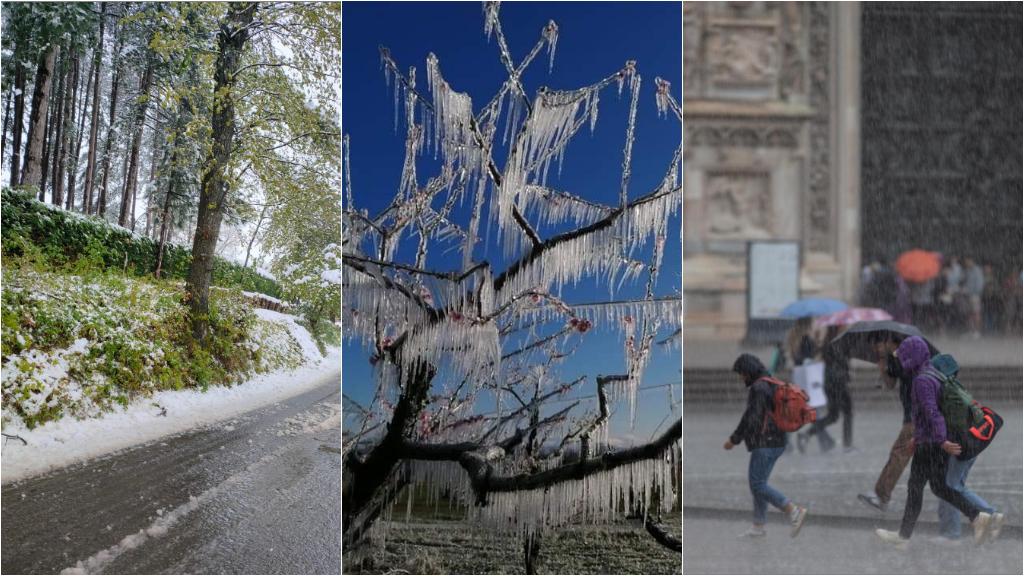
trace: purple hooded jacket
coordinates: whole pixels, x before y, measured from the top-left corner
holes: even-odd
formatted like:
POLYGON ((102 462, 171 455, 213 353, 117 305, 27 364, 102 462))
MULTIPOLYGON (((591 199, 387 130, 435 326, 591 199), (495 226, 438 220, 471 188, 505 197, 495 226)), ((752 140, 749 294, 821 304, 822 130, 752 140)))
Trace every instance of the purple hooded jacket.
POLYGON ((929 347, 921 337, 913 336, 904 340, 896 351, 896 355, 904 370, 914 376, 911 392, 911 416, 914 427, 913 437, 916 443, 940 444, 947 440, 947 432, 944 419, 939 408, 939 401, 941 394, 941 384, 934 376, 927 374, 924 370, 931 358, 929 347))

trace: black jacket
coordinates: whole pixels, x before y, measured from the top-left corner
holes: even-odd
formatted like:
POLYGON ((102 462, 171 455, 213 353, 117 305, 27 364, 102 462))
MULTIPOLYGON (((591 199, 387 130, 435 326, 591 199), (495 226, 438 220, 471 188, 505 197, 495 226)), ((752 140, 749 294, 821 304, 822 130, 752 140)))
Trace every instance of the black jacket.
POLYGON ((793 352, 794 356, 794 366, 800 366, 807 360, 813 360, 817 353, 817 347, 813 339, 808 335, 804 335, 798 343, 797 350, 793 352))
POLYGON ((784 447, 786 443, 786 434, 778 429, 769 414, 773 406, 774 386, 763 379, 759 379, 752 384, 748 386, 748 397, 745 411, 730 439, 733 444, 746 443, 748 451, 758 448, 784 447))
POLYGON ((823 360, 825 364, 824 374, 826 390, 830 389, 835 390, 841 390, 847 387, 850 381, 849 358, 843 353, 837 350, 836 346, 825 346, 823 353, 823 360))

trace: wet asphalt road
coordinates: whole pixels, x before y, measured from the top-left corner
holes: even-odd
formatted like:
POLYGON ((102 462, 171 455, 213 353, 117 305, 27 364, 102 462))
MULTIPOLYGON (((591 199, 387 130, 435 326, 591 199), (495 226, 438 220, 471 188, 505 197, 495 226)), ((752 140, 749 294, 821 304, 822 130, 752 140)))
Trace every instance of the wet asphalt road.
POLYGON ((2 487, 2 573, 256 573, 338 574, 340 570, 340 396, 337 374, 332 374, 313 390, 229 420, 160 440, 41 476, 2 487))

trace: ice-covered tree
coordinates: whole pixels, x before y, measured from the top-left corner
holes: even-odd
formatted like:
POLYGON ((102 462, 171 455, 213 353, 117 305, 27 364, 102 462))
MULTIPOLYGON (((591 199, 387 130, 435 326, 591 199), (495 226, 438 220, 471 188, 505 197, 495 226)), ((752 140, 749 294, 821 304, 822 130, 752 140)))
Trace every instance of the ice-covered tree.
MULTIPOLYGON (((643 370, 661 342, 674 341, 682 318, 679 295, 656 293, 665 242, 679 237, 667 224, 681 205, 681 143, 654 189, 635 194, 630 187, 636 112, 645 89, 634 61, 592 84, 568 92, 541 88, 531 97, 520 78, 537 57, 554 62, 559 27, 550 21, 529 53, 517 62, 510 53, 499 17, 499 3, 485 3, 483 27, 508 75, 500 89, 481 108, 444 77, 438 57, 427 55, 425 87, 413 67, 404 72, 386 48, 379 50, 385 77, 395 94, 395 128, 405 128, 405 153, 399 188, 389 206, 375 215, 361 209, 353 190, 346 137, 342 254, 344 334, 367 348, 377 376, 373 401, 365 406, 346 399, 359 415, 348 420, 344 449, 343 518, 345 546, 358 545, 378 515, 387 514, 400 493, 410 485, 425 484, 434 498, 444 494, 465 504, 473 520, 523 534, 528 568, 532 565, 540 532, 579 519, 599 520, 638 514, 661 543, 678 548, 679 543, 649 518, 673 507, 679 482, 681 419, 644 444, 615 449, 607 438, 611 403, 620 402, 632 412, 643 370), (630 100, 620 180, 609 184, 620 191, 612 206, 589 199, 586 189, 571 193, 547 186, 549 170, 559 170, 566 147, 582 131, 595 129, 600 97, 617 92, 630 100), (560 365, 591 332, 608 329, 622 335, 624 358, 620 375, 568 374, 560 365), (611 286, 609 301, 580 304, 562 299, 563 288, 583 281, 611 286), (556 411, 551 404, 572 390, 593 386, 596 408, 578 402, 556 411), (451 250, 461 251, 461 266, 447 270, 436 264, 451 250), (418 158, 436 157, 436 171, 428 177, 417 172, 418 158), (640 297, 623 299, 614 295, 624 284, 639 287, 640 297), (499 244, 501 255, 487 251, 499 244)), ((669 83, 658 78, 653 93, 658 112, 682 120, 669 83)))

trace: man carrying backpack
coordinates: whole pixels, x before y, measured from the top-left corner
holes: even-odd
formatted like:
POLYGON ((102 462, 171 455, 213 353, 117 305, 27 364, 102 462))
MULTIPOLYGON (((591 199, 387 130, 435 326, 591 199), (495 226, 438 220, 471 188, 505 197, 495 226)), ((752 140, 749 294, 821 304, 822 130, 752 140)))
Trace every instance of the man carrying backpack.
POLYGON ((942 384, 930 368, 930 350, 923 338, 912 336, 903 341, 895 353, 904 371, 912 375, 913 386, 911 391, 914 452, 908 484, 908 495, 900 532, 877 529, 875 534, 884 542, 903 549, 907 546, 921 509, 925 484, 929 485, 935 495, 948 502, 970 519, 974 532, 975 543, 983 543, 988 535, 992 515, 982 511, 962 494, 949 487, 946 482, 947 460, 949 456, 961 454, 961 446, 948 440, 945 422, 939 407, 939 399, 942 393, 942 384))
POLYGON ((805 520, 807 509, 793 503, 784 495, 767 483, 777 459, 784 453, 786 445, 786 432, 780 429, 772 415, 774 407, 777 382, 769 374, 758 358, 749 354, 743 354, 735 361, 732 371, 739 375, 748 389, 746 409, 736 429, 724 445, 725 450, 730 450, 742 442, 746 443, 750 456, 748 472, 749 486, 754 499, 753 526, 740 536, 750 538, 766 537, 765 523, 768 503, 785 512, 791 524, 791 537, 797 536, 805 520))

